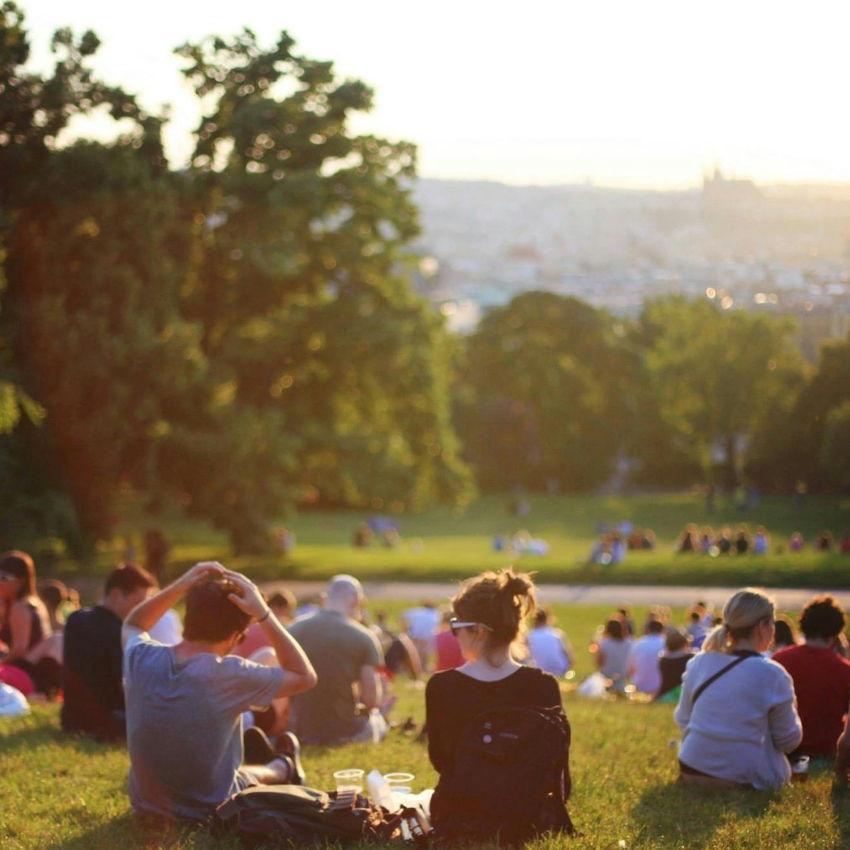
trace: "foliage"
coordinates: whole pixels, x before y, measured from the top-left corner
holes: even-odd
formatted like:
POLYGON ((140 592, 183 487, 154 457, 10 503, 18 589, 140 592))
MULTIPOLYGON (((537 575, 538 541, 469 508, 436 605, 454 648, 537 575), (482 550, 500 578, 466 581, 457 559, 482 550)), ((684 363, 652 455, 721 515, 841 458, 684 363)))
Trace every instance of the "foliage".
MULTIPOLYGON (((168 172, 160 143, 161 120, 141 113, 132 97, 95 81, 85 62, 99 46, 94 34, 57 33, 53 45, 59 57, 53 78, 25 74, 20 68, 28 53, 21 12, 9 2, 3 7, 0 158, 0 236, 6 244, 4 310, 0 339, 23 385, 46 411, 45 432, 37 442, 52 487, 69 495, 79 529, 74 546, 80 552, 112 534, 118 492, 129 488, 146 492, 154 508, 174 492, 195 512, 229 532, 237 552, 255 551, 268 545, 267 522, 298 500, 418 507, 435 501, 464 502, 472 489, 446 409, 446 336, 442 324, 410 291, 405 274, 406 243, 416 232, 416 214, 407 189, 415 167, 414 147, 347 133, 349 115, 370 107, 371 93, 361 82, 336 79, 331 64, 296 56, 285 32, 274 49, 263 51, 249 31, 228 42, 217 38, 179 51, 205 110, 191 169, 181 174, 168 172), (57 139, 73 117, 105 107, 127 132, 110 146, 83 142, 63 148, 57 139)), ((0 427, 12 428, 28 400, 0 370, 0 427)), ((0 451, 16 452, 21 441, 7 440, 0 451)), ((32 478, 9 489, 32 491, 32 478)))
POLYGON ((663 422, 669 430, 673 447, 684 448, 708 475, 712 467, 714 450, 719 447, 724 457, 724 483, 731 486, 739 479, 743 463, 739 443, 792 404, 803 378, 802 358, 789 339, 794 326, 788 321, 742 310, 724 311, 708 300, 688 301, 679 295, 646 302, 634 334, 634 343, 643 350, 649 388, 663 422))
POLYGON ((541 490, 552 482, 568 491, 582 491, 604 483, 625 440, 631 395, 626 390, 632 365, 614 336, 614 322, 608 315, 576 300, 544 292, 531 292, 515 297, 508 305, 490 310, 468 342, 465 379, 468 386, 466 408, 460 410, 468 452, 476 467, 482 488, 502 490, 518 486, 541 490))

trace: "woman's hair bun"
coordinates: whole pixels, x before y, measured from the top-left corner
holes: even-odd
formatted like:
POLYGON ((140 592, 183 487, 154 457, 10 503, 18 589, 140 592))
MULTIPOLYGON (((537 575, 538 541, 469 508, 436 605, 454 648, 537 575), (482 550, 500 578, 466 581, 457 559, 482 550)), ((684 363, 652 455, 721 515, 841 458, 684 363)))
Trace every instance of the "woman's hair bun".
POLYGON ((511 567, 502 572, 501 577, 503 591, 513 597, 522 597, 532 595, 534 586, 530 576, 525 573, 514 573, 511 567))

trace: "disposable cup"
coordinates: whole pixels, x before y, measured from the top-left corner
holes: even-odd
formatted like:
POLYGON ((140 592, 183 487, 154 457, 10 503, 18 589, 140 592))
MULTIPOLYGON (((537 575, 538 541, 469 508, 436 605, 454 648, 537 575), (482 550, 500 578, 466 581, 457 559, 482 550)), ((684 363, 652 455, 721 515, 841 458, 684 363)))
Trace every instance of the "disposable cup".
POLYGON ((803 783, 807 782, 809 773, 810 758, 807 756, 801 756, 791 761, 792 781, 796 783, 803 783))
POLYGON ((414 779, 414 775, 409 773, 396 772, 385 774, 384 778, 390 787, 391 793, 396 797, 402 797, 412 793, 412 784, 414 779))
POLYGON ((359 794, 363 792, 364 771, 359 769, 347 769, 338 771, 333 774, 335 780, 337 793, 354 793, 359 794))

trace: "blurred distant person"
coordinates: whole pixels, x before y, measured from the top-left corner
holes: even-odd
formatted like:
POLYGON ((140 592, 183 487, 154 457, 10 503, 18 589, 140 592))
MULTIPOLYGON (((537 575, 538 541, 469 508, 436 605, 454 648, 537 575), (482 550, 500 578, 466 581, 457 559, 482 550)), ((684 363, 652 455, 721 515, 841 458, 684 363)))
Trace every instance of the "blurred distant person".
POLYGON ((556 628, 556 622, 551 609, 538 609, 535 615, 534 626, 529 631, 526 638, 530 655, 534 666, 561 678, 570 670, 574 663, 574 654, 568 639, 561 629, 556 628))
POLYGON ((678 702, 682 679, 686 668, 693 655, 690 649, 690 637, 684 630, 668 626, 665 637, 665 648, 659 658, 659 668, 661 683, 655 697, 655 701, 666 702, 678 702))
POLYGON ((821 552, 831 552, 834 547, 834 538, 830 531, 824 530, 818 534, 814 544, 814 550, 821 552))
POLYGON ((623 622, 619 617, 610 617, 606 622, 602 638, 597 645, 595 660, 599 670, 605 677, 611 681, 611 690, 622 693, 625 689, 628 677, 628 663, 632 640, 626 637, 623 622))
POLYGON ((434 637, 440 624, 442 616, 432 601, 426 600, 418 607, 406 610, 401 615, 405 628, 419 655, 422 669, 427 670, 428 657, 433 648, 434 637))
MULTIPOLYGON (((294 595, 286 587, 275 592, 268 600, 268 605, 281 624, 285 627, 292 620, 292 616, 297 606, 297 601, 294 595)), ((250 658, 259 648, 272 646, 260 623, 253 623, 247 629, 242 643, 235 649, 233 654, 245 658, 250 658)))
POLYGON ((661 675, 659 661, 659 657, 665 648, 664 624, 659 618, 653 618, 648 621, 645 627, 644 636, 637 640, 631 645, 628 661, 628 674, 638 693, 655 695, 661 687, 661 675))
POLYGON ((797 645, 798 641, 794 627, 790 620, 784 615, 778 615, 775 624, 775 629, 774 640, 772 648, 772 655, 780 650, 788 647, 797 645))
POLYGON ((451 608, 442 613, 442 623, 435 637, 435 672, 457 668, 465 663, 459 641, 450 626, 450 622, 453 616, 451 608))

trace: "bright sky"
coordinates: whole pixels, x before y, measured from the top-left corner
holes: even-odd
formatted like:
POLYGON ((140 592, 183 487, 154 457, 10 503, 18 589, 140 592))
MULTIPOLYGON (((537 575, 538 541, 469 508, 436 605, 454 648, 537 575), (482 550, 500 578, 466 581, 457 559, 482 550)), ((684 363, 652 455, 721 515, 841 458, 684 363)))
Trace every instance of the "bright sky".
POLYGON ((78 35, 92 28, 104 43, 92 63, 102 78, 137 94, 149 111, 171 102, 175 113, 165 141, 173 166, 187 160, 200 113, 190 90, 183 84, 172 48, 210 34, 229 36, 248 26, 269 46, 284 28, 298 41, 296 50, 314 59, 332 59, 340 75, 360 77, 376 90, 376 109, 354 128, 418 143, 421 176, 544 184, 573 183, 589 179, 598 184, 637 187, 679 188, 698 184, 703 169, 718 161, 725 170, 763 182, 850 181, 850 116, 846 107, 850 70, 847 58, 850 5, 837 0, 780 3, 770 0, 531 0, 509 3, 486 0, 430 0, 426 3, 336 0, 248 0, 148 0, 128 6, 109 0, 17 0, 26 13, 36 68, 49 68, 49 36, 60 26, 71 26, 78 35))

